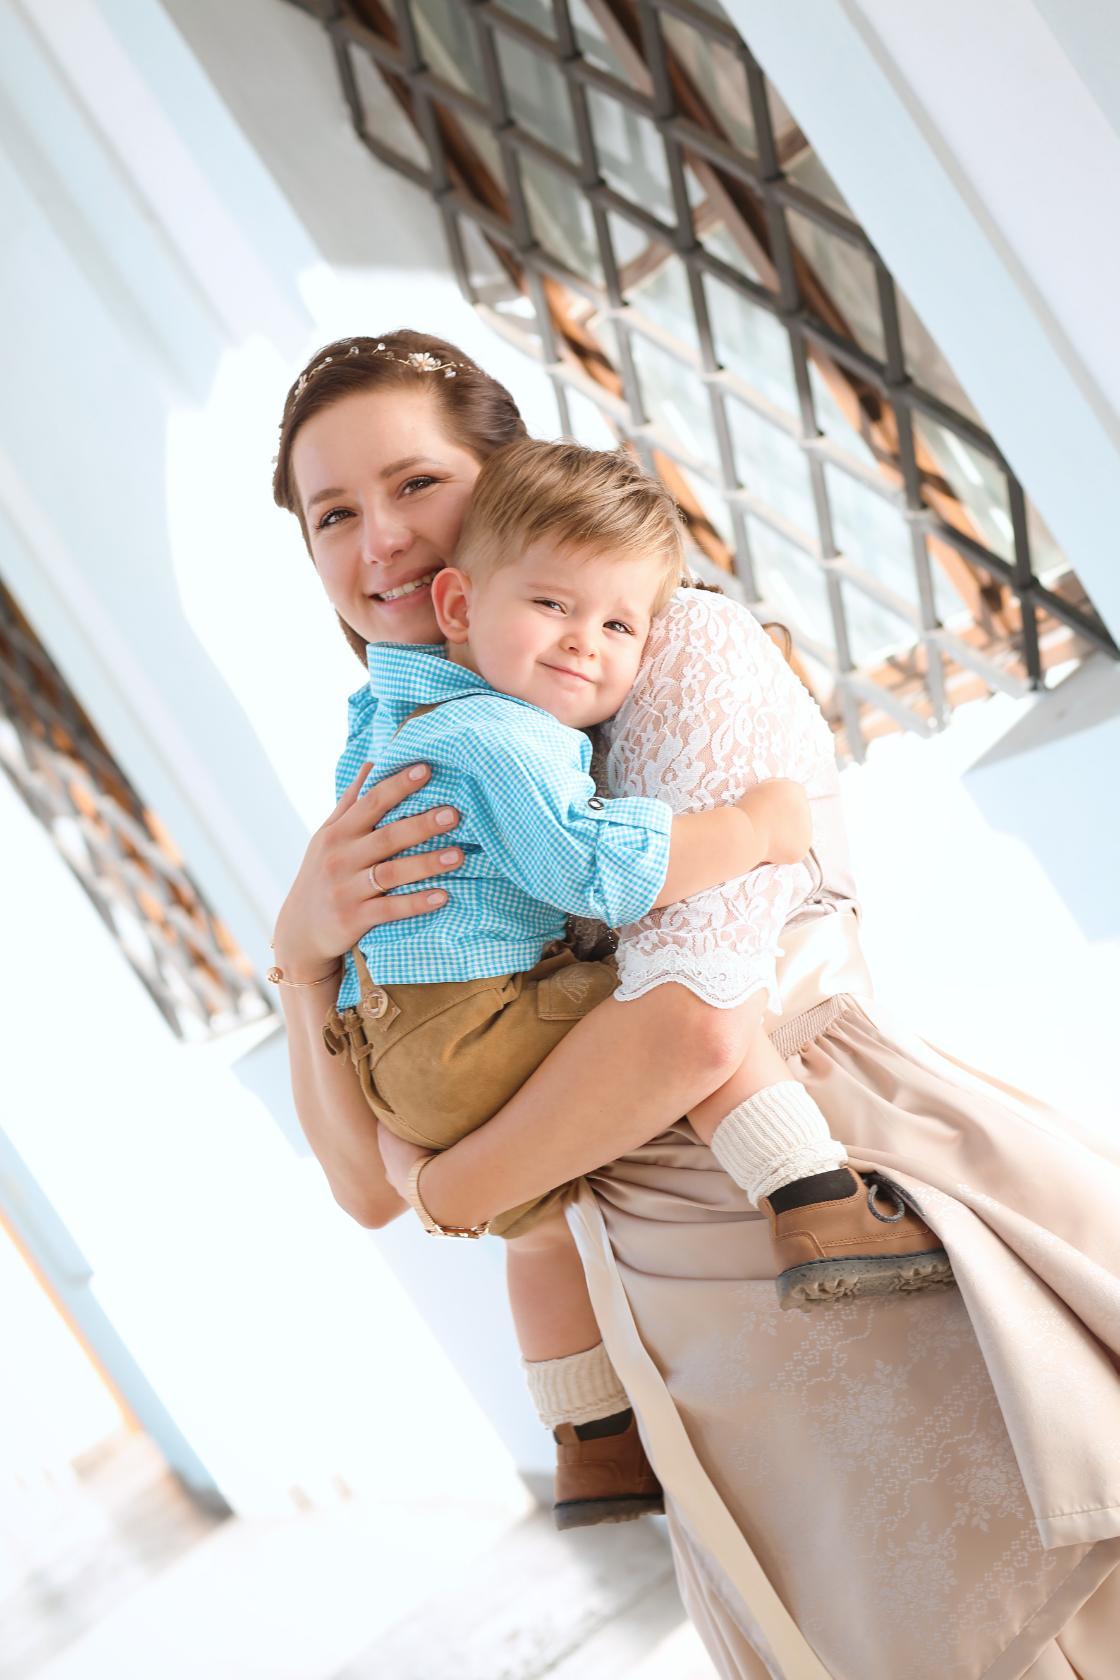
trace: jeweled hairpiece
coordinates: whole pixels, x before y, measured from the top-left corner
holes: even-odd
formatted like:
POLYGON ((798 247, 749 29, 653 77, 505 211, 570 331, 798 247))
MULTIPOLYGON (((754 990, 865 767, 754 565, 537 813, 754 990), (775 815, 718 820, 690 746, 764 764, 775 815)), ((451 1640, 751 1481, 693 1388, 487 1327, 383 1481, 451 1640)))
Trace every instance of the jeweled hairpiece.
POLYGON ((458 370, 467 365, 450 361, 444 362, 429 351, 413 351, 401 356, 394 354, 383 341, 379 341, 371 350, 365 350, 358 344, 352 344, 344 354, 339 356, 329 355, 302 374, 295 387, 293 395, 296 400, 301 396, 310 379, 327 366, 336 361, 342 362, 362 354, 379 355, 423 373, 442 373, 445 378, 454 378, 458 370))

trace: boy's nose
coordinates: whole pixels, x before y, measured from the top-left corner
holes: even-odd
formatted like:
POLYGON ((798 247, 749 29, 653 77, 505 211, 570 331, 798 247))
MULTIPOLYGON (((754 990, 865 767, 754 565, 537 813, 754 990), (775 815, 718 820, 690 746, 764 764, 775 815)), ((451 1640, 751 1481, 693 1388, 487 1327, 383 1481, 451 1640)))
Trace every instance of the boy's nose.
POLYGON ((585 656, 592 656, 596 650, 595 638, 593 632, 589 627, 581 626, 577 624, 569 623, 565 628, 562 644, 566 649, 572 652, 577 652, 585 656))

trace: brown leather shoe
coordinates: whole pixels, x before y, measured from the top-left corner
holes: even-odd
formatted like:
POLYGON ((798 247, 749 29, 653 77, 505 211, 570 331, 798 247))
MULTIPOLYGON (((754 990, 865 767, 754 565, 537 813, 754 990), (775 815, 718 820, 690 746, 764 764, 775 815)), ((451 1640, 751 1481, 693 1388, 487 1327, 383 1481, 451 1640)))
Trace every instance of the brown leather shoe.
POLYGON ((810 1306, 865 1296, 920 1292, 954 1285, 950 1262, 936 1235, 904 1200, 898 1190, 878 1174, 861 1175, 846 1167, 783 1188, 762 1199, 770 1221, 770 1233, 778 1268, 776 1283, 781 1308, 809 1310, 810 1306), (812 1193, 819 1180, 821 1195, 812 1193))
POLYGON ((642 1446, 633 1412, 622 1431, 581 1440, 574 1425, 565 1422, 553 1431, 558 1446, 554 1511, 555 1524, 560 1530, 611 1522, 621 1522, 665 1510, 662 1490, 642 1446))

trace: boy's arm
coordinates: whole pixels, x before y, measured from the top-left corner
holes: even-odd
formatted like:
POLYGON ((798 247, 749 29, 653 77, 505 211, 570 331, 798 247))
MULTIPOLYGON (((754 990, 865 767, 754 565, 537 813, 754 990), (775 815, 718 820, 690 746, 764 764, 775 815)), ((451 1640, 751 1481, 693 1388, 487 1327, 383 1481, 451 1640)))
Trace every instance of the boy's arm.
POLYGON ((509 710, 504 731, 484 712, 470 728, 463 710, 440 748, 440 758, 467 778, 468 789, 460 803, 473 814, 483 848, 505 874, 531 896, 571 914, 591 916, 615 927, 638 919, 648 911, 747 873, 763 862, 793 862, 805 855, 810 843, 808 801, 798 784, 778 780, 751 790, 736 804, 674 817, 665 802, 641 798, 606 799, 598 796, 584 762, 550 756, 550 744, 509 710))
POLYGON ((582 737, 528 709, 487 699, 482 705, 456 707, 430 756, 461 779, 462 792, 452 789, 448 798, 469 816, 475 839, 497 870, 531 897, 571 915, 588 916, 614 926, 636 919, 649 908, 666 875, 673 813, 662 801, 643 798, 609 800, 599 796, 587 768, 591 748, 582 737))
POLYGON ((660 908, 747 873, 765 863, 779 864, 800 862, 811 846, 811 821, 808 798, 800 783, 777 777, 750 789, 738 802, 702 812, 680 814, 673 819, 668 870, 662 888, 651 908, 660 908))

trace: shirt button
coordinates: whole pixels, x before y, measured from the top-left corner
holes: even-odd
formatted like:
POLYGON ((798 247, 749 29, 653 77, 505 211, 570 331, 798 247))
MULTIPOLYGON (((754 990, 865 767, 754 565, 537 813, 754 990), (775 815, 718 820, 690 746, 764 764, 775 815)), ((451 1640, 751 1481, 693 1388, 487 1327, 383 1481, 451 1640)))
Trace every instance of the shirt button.
POLYGON ((604 801, 597 797, 591 797, 587 803, 589 808, 593 810, 602 810, 604 807, 604 801))

